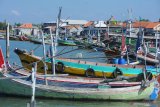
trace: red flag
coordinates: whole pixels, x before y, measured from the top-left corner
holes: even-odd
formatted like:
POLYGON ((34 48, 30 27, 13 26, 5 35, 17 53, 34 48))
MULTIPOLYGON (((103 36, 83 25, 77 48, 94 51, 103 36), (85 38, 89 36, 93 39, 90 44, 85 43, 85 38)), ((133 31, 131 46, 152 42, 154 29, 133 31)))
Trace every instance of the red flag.
POLYGON ((126 42, 125 44, 126 40, 126 39, 124 35, 122 35, 122 40, 121 49, 121 53, 125 53, 127 51, 126 42))
POLYGON ((0 68, 3 68, 5 64, 3 55, 2 50, 0 47, 0 68))

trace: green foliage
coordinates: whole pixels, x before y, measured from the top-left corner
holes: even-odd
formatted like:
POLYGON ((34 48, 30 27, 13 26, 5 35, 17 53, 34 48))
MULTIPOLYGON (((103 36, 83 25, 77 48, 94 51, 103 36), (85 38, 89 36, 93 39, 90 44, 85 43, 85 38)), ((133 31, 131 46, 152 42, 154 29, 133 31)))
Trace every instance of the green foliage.
POLYGON ((149 22, 149 19, 140 19, 140 21, 149 22))
POLYGON ((6 26, 6 23, 2 22, 0 22, 0 30, 5 30, 6 26))
POLYGON ((22 23, 15 23, 15 26, 19 27, 21 24, 22 23))

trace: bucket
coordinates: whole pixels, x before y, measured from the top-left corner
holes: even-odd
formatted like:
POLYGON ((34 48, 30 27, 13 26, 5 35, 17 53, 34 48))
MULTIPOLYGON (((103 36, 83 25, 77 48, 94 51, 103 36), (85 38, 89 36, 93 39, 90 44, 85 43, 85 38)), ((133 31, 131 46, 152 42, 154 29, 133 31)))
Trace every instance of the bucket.
POLYGON ((123 64, 121 65, 126 64, 126 60, 123 58, 119 58, 118 63, 119 64, 123 64))

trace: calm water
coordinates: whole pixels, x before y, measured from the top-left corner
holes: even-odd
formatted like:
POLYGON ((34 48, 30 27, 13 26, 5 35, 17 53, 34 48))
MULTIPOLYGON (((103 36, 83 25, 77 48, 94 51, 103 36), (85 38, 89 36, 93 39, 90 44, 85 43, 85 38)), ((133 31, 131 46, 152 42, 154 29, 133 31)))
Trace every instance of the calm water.
MULTIPOLYGON (((160 101, 155 102, 157 103, 143 102, 104 102, 82 101, 70 101, 58 100, 40 99, 36 99, 36 107, 127 107, 131 106, 136 107, 158 107, 159 104, 160 106, 160 101)), ((29 51, 39 46, 38 44, 34 44, 29 42, 13 41, 10 41, 10 63, 16 62, 17 64, 21 64, 19 59, 18 56, 12 51, 16 48, 24 49, 28 51, 29 51)), ((30 98, 22 98, 12 97, 0 96, 0 107, 27 107, 27 103, 30 102, 30 98)), ((64 57, 72 57, 70 58, 76 57, 77 52, 78 53, 82 53, 83 57, 96 57, 100 56, 101 57, 105 56, 103 52, 94 52, 90 50, 81 50, 81 49, 62 55, 64 57)), ((66 52, 70 50, 76 49, 78 47, 69 47, 59 46, 58 48, 58 52, 60 52, 64 49, 65 49, 62 53, 66 52)), ((39 48, 35 50, 34 54, 37 55, 42 56, 43 54, 42 49, 43 49, 41 45, 39 48)), ((103 58, 95 58, 97 59, 91 58, 93 59, 85 59, 83 60, 87 60, 99 62, 104 62, 107 60, 103 58)), ((5 40, 0 40, 0 45, 2 48, 4 54, 4 56, 6 51, 5 44, 5 40)), ((47 51, 49 48, 48 44, 46 47, 47 51)))
MULTIPOLYGON (((160 104, 160 103, 158 100, 156 103, 144 102, 104 102, 98 101, 100 102, 96 101, 72 101, 58 100, 40 99, 36 99, 36 107, 159 107, 158 104, 160 104)), ((7 97, 0 97, 0 107, 27 107, 27 105, 30 100, 29 98, 27 99, 28 98, 23 98, 7 97)))
MULTIPOLYGON (((92 50, 84 50, 80 49, 76 50, 75 49, 77 49, 77 47, 68 46, 64 47, 65 46, 61 46, 57 47, 58 52, 56 53, 64 53, 70 51, 71 51, 73 52, 71 52, 64 54, 60 55, 63 57, 72 58, 76 58, 77 54, 77 53, 81 53, 84 58, 88 57, 92 59, 82 59, 85 60, 100 62, 104 62, 107 60, 104 58, 92 58, 90 57, 95 57, 105 57, 104 53, 100 52, 95 52, 92 50), (75 50, 76 51, 73 51, 71 50, 75 50)), ((43 56, 43 46, 39 44, 34 44, 30 42, 16 41, 10 41, 10 61, 11 63, 15 62, 19 64, 20 62, 20 61, 17 55, 13 52, 15 48, 23 49, 27 51, 30 51, 36 48, 36 51, 35 49, 34 54, 39 56, 43 56)), ((0 40, 0 45, 2 48, 4 55, 6 54, 6 46, 5 48, 6 43, 5 40, 0 40)), ((49 50, 49 45, 46 45, 46 50, 49 50)))

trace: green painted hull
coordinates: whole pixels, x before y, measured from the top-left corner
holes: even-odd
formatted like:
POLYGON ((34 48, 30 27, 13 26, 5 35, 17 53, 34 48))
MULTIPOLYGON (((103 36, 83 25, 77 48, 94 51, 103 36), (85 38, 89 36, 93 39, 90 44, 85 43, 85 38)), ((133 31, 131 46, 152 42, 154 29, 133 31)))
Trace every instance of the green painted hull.
POLYGON ((76 43, 72 42, 74 41, 66 40, 58 40, 58 44, 62 45, 75 46, 76 46, 76 43))
MULTIPOLYGON (((140 91, 141 86, 140 85, 131 87, 121 88, 100 87, 98 88, 74 88, 66 87, 50 86, 38 84, 36 84, 36 97, 51 98, 61 99, 80 100, 150 100, 150 97, 149 97, 152 92, 154 88, 154 83, 151 83, 147 88, 142 91, 140 91)), ((26 96, 31 97, 32 90, 31 86, 31 82, 28 82, 24 80, 20 79, 7 79, 5 80, 0 80, 0 92, 5 94, 22 96, 26 96)), ((1 73, 1 77, 3 76, 1 73)), ((9 78, 9 75, 8 76, 9 78)))

